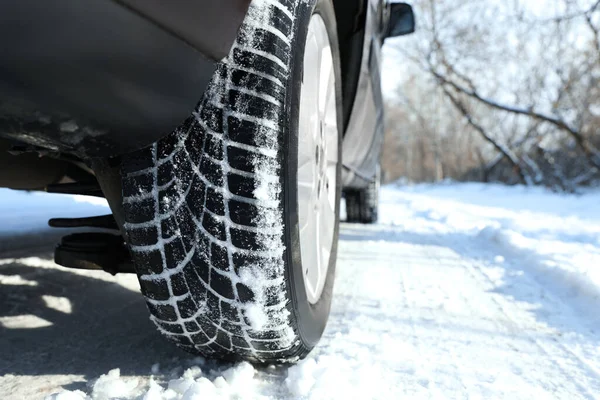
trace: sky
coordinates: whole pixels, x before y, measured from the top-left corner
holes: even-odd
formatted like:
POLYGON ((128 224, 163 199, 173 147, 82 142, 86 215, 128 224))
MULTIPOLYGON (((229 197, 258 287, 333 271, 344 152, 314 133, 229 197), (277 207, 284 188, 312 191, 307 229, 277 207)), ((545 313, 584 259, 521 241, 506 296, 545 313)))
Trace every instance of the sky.
MULTIPOLYGON (((409 61, 398 51, 404 46, 410 46, 419 36, 420 19, 423 15, 415 4, 414 8, 417 19, 417 33, 403 37, 387 39, 383 48, 382 75, 382 87, 385 97, 389 99, 393 98, 397 87, 402 81, 407 72, 407 65, 409 61)), ((521 11, 527 15, 527 20, 547 20, 559 15, 565 15, 563 1, 553 0, 477 0, 491 7, 498 5, 502 9, 511 14, 511 3, 516 15, 521 11)), ((578 46, 584 46, 589 38, 587 34, 587 30, 582 23, 582 29, 586 34, 578 34, 576 29, 571 31, 572 37, 569 41, 578 46)), ((582 10, 589 9, 596 0, 573 0, 574 10, 582 10)), ((516 65, 516 69, 507 64, 502 66, 502 73, 518 73, 521 65, 516 65)), ((529 46, 537 46, 534 41, 529 46)), ((519 31, 514 33, 518 35, 519 31)))

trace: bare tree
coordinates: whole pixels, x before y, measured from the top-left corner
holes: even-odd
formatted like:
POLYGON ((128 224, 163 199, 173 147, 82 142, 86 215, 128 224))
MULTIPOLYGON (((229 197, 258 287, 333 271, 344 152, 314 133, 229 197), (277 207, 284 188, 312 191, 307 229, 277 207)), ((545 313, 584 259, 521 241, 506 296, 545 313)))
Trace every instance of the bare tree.
POLYGON ((458 179, 497 179, 511 183, 543 184, 557 190, 573 191, 580 184, 588 184, 598 179, 600 171, 600 0, 560 0, 551 2, 537 10, 521 0, 510 3, 500 0, 414 0, 419 19, 420 32, 411 39, 403 39, 398 48, 402 58, 408 61, 406 78, 398 89, 398 95, 389 108, 401 108, 405 112, 394 114, 394 125, 402 124, 403 130, 389 128, 387 141, 396 141, 398 153, 411 158, 389 176, 403 175, 413 179, 436 180, 447 177, 458 179), (410 171, 420 163, 421 174, 410 171), (464 137, 471 141, 465 145, 464 137))

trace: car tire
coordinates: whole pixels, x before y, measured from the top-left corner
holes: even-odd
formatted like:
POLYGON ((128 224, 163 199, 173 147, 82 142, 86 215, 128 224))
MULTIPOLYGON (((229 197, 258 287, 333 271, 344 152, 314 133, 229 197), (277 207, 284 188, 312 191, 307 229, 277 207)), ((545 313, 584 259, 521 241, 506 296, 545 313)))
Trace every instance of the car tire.
POLYGON ((352 223, 372 224, 378 222, 379 206, 380 174, 380 169, 378 168, 374 179, 365 189, 350 189, 345 191, 344 195, 346 203, 346 221, 352 223))
POLYGON ((162 334, 185 350, 208 357, 262 363, 295 361, 307 355, 320 339, 329 316, 336 262, 341 186, 341 92, 335 16, 331 1, 264 0, 253 2, 230 54, 218 67, 211 84, 193 115, 170 135, 152 146, 122 158, 122 180, 126 238, 152 320, 162 334), (314 158, 312 189, 308 190, 304 170, 307 147, 314 158), (318 215, 316 237, 306 240, 307 215, 318 215), (311 139, 317 144, 316 149, 307 144, 311 139))

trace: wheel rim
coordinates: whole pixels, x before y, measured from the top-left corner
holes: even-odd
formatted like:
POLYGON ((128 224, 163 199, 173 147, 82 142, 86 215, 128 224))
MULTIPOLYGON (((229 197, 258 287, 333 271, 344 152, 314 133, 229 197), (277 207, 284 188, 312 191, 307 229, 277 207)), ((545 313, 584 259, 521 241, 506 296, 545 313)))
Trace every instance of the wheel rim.
POLYGON ((325 22, 320 15, 316 14, 311 17, 309 25, 304 57, 304 73, 300 96, 298 162, 298 199, 301 258, 308 301, 313 304, 320 299, 326 279, 334 237, 336 218, 336 198, 338 151, 338 135, 335 75, 331 47, 325 22))

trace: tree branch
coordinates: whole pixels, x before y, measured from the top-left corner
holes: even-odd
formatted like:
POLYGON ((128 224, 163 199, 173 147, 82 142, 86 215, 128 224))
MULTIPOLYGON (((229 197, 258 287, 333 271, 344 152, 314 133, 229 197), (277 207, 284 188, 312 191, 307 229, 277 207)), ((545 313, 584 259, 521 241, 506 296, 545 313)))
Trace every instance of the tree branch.
POLYGON ((431 73, 444 85, 452 87, 453 89, 470 97, 492 108, 514 114, 527 116, 540 121, 548 123, 565 132, 572 136, 576 142, 584 152, 591 164, 600 169, 600 155, 598 151, 590 141, 577 130, 561 119, 540 113, 536 112, 531 108, 526 109, 505 105, 479 95, 477 91, 473 89, 468 89, 454 82, 443 76, 431 68, 431 73))
POLYGON ((469 125, 473 127, 484 139, 484 140, 493 145, 496 150, 502 154, 511 164, 519 177, 521 183, 530 184, 532 183, 530 178, 524 172, 517 157, 507 148, 501 145, 488 134, 482 126, 475 122, 471 114, 463 103, 446 88, 448 87, 442 86, 442 90, 448 98, 457 109, 466 119, 469 125))

